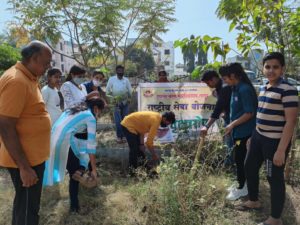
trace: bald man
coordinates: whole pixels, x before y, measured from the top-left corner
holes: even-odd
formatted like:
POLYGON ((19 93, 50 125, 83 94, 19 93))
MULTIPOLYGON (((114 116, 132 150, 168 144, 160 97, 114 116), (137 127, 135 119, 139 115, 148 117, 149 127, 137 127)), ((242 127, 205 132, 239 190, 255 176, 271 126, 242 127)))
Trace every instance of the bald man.
POLYGON ((37 41, 33 41, 23 48, 21 52, 22 60, 4 72, 0 79, 0 135, 1 139, 0 152, 0 166, 7 168, 10 174, 15 190, 15 195, 13 207, 12 225, 22 225, 26 224, 35 225, 39 224, 39 218, 38 214, 40 206, 40 201, 45 163, 49 155, 50 149, 50 138, 51 124, 50 117, 46 109, 39 87, 38 80, 47 70, 50 66, 52 56, 50 48, 42 42, 37 41))

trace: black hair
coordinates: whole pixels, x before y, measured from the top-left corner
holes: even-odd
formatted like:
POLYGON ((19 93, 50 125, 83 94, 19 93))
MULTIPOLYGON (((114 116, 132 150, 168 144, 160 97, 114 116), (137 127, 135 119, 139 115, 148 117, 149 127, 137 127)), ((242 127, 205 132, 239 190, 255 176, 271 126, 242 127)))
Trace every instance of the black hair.
POLYGON ((174 112, 170 111, 166 111, 168 112, 164 112, 162 115, 162 117, 166 118, 166 120, 170 122, 172 125, 176 120, 174 112))
MULTIPOLYGON (((220 67, 219 72, 223 78, 225 76, 230 77, 231 73, 232 74, 241 81, 249 85, 251 88, 255 96, 256 96, 256 91, 248 76, 247 75, 242 66, 240 63, 230 63, 220 67)), ((257 96, 255 99, 255 106, 257 109, 257 96)))
MULTIPOLYGON (((89 107, 92 111, 95 105, 96 106, 101 110, 103 110, 104 106, 104 103, 102 99, 98 98, 93 98, 85 101, 80 104, 79 104, 74 107, 69 109, 70 115, 73 115, 82 111, 84 111, 88 109, 89 107)), ((92 112, 94 115, 93 111, 92 112)))
POLYGON ((91 98, 93 99, 86 100, 86 103, 89 108, 93 109, 95 107, 93 106, 97 106, 100 110, 102 110, 104 109, 104 105, 105 105, 103 100, 99 98, 91 98))
POLYGON ((203 74, 201 80, 202 82, 203 80, 203 82, 212 80, 214 78, 220 78, 219 74, 214 70, 206 70, 203 74))
POLYGON ((40 54, 41 53, 43 49, 48 48, 45 44, 39 41, 32 41, 21 50, 22 62, 28 61, 32 56, 36 54, 40 54))
POLYGON ((68 76, 67 75, 66 81, 71 81, 72 79, 72 74, 75 75, 85 74, 86 72, 86 70, 76 65, 73 65, 70 70, 68 76))
POLYGON ((47 73, 47 77, 50 77, 58 73, 61 75, 63 73, 57 68, 52 68, 48 70, 47 73))
POLYGON ((230 77, 231 74, 234 74, 236 78, 245 83, 246 83, 251 86, 254 91, 255 91, 255 89, 253 85, 243 68, 241 64, 236 62, 234 63, 232 63, 226 64, 220 67, 219 72, 222 77, 226 76, 229 77, 230 77))
POLYGON ((120 65, 117 65, 116 68, 116 70, 121 69, 123 69, 124 71, 124 66, 120 65))
POLYGON ((275 59, 278 60, 282 67, 285 66, 285 59, 283 54, 279 52, 270 52, 266 54, 263 59, 263 66, 267 60, 275 59))
POLYGON ((161 73, 165 75, 166 76, 167 76, 167 72, 164 70, 161 71, 160 72, 159 70, 158 75, 161 73))
POLYGON ((102 71, 98 71, 97 70, 93 71, 93 77, 99 74, 103 76, 104 77, 105 76, 103 72, 102 71))

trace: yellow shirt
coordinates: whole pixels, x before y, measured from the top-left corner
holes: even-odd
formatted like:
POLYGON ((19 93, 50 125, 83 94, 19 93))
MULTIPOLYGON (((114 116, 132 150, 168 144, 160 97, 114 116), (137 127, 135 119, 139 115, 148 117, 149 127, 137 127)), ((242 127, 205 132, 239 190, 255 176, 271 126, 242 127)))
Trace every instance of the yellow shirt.
MULTIPOLYGON (((50 152, 50 140, 51 124, 50 117, 46 109, 39 87, 38 79, 22 64, 19 61, 17 64, 6 71, 0 78, 0 115, 10 117, 17 118, 18 120, 16 125, 16 129, 24 152, 31 166, 36 166, 47 160, 50 152)), ((7 150, 3 142, 0 145, 0 166, 16 168, 17 166, 7 150)))
POLYGON ((161 122, 162 117, 161 117, 160 113, 156 112, 148 111, 143 111, 139 112, 136 112, 132 113, 125 117, 121 123, 121 125, 122 125, 128 129, 131 133, 138 134, 143 134, 149 133, 147 139, 146 146, 150 149, 154 148, 153 147, 153 141, 161 122))

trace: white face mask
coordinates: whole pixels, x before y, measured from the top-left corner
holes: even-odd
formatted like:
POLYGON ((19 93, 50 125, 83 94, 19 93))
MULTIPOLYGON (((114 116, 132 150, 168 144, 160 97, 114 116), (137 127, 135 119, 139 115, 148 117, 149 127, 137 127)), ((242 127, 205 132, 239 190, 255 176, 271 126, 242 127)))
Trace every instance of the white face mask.
POLYGON ((92 81, 94 86, 97 87, 99 87, 101 84, 101 82, 97 80, 93 79, 95 80, 92 81))
POLYGON ((85 82, 85 78, 84 78, 77 77, 73 78, 74 84, 75 82, 78 86, 79 85, 85 82))

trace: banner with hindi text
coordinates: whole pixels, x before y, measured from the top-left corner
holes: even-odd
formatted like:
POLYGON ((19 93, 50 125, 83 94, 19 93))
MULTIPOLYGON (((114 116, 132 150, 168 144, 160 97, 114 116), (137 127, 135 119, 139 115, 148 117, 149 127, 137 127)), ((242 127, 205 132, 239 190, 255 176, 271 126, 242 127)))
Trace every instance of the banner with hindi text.
POLYGON ((194 129, 198 129, 207 122, 207 121, 215 107, 216 98, 210 88, 203 83, 168 83, 140 83, 138 87, 138 111, 155 111, 159 112, 172 111, 176 114, 176 122, 172 126, 172 130, 175 132, 182 128, 194 129))

